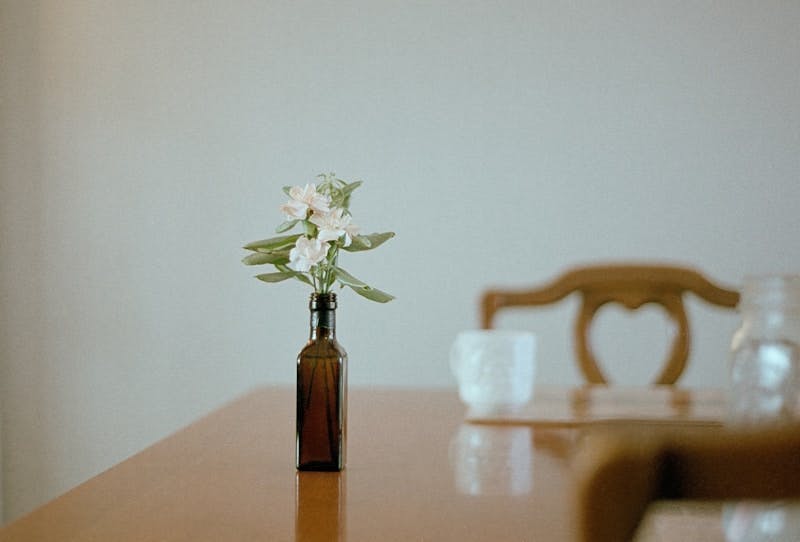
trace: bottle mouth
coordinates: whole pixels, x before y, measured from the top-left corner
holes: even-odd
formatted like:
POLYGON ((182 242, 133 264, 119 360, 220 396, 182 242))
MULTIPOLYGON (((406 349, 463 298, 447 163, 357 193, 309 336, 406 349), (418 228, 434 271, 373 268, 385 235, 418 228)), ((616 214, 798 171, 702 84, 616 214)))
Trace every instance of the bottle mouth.
POLYGON ((310 310, 335 310, 337 306, 337 293, 319 293, 313 292, 310 297, 309 306, 310 310))
POLYGON ((771 306, 785 306, 800 307, 800 274, 767 274, 765 275, 750 275, 745 278, 742 296, 742 305, 771 306))

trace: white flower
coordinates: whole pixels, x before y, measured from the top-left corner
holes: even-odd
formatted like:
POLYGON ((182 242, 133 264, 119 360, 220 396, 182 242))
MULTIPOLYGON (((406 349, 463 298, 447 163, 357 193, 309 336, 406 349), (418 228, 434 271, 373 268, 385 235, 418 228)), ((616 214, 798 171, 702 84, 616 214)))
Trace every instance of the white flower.
POLYGON ((348 214, 344 214, 344 210, 340 208, 336 208, 327 213, 314 213, 309 220, 318 227, 318 238, 323 241, 335 241, 343 236, 345 237, 344 246, 346 247, 350 245, 352 241, 352 236, 357 235, 358 227, 351 223, 352 217, 348 214))
POLYGON ((291 199, 279 208, 289 219, 305 219, 309 209, 316 212, 329 213, 330 197, 317 192, 315 184, 306 184, 305 187, 295 186, 290 189, 289 194, 291 199))
POLYGON ((299 272, 308 272, 312 266, 323 260, 326 256, 330 246, 329 244, 318 239, 312 239, 302 236, 297 239, 294 249, 292 248, 289 255, 290 260, 288 267, 293 270, 299 272))

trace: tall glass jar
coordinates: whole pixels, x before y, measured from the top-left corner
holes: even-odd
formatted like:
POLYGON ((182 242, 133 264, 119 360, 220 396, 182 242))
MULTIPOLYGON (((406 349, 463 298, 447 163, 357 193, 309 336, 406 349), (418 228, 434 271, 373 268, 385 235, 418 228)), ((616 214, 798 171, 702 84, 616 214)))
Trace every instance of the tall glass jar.
POLYGON ((337 342, 335 328, 336 293, 319 294, 313 293, 310 300, 310 333, 309 340, 297 357, 296 464, 298 470, 338 471, 345 467, 347 384, 347 355, 343 347, 337 342))
MULTIPOLYGON (((764 276, 746 278, 740 302, 742 318, 741 326, 733 336, 730 373, 729 423, 740 426, 750 426, 780 423, 797 417, 798 388, 800 384, 800 276, 764 276)), ((723 507, 723 525, 726 540, 733 542, 765 542, 800 539, 800 508, 794 503, 781 501, 762 503, 744 501, 727 504, 723 507)))
POLYGON ((729 423, 737 425, 749 425, 781 422, 796 417, 798 405, 798 389, 800 385, 800 274, 747 277, 739 304, 742 317, 741 326, 734 334, 731 346, 729 401, 729 423))

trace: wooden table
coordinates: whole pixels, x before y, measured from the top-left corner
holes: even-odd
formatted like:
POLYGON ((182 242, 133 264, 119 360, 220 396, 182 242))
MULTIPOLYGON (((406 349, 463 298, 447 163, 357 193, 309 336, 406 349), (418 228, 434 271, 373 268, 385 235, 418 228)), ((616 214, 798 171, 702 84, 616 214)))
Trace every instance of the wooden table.
POLYGON ((296 473, 294 466, 294 389, 264 388, 255 390, 83 484, 0 530, 0 541, 192 541, 424 541, 509 541, 524 540, 565 541, 573 539, 569 460, 579 429, 574 427, 549 428, 532 425, 474 424, 464 422, 464 410, 454 391, 350 389, 347 469, 341 473, 296 473))

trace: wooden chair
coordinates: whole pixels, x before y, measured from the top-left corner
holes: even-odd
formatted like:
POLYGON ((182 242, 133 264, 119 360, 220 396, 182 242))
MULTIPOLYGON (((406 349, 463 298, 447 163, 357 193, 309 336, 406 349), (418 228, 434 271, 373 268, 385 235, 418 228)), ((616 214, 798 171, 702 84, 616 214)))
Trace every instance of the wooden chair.
POLYGON ((575 502, 578 520, 579 540, 586 542, 621 542, 632 540, 649 504, 657 500, 770 500, 800 498, 800 423, 756 431, 706 430, 700 432, 653 435, 604 433, 587 436, 573 460, 577 480, 575 502))
POLYGON ((680 267, 657 265, 597 265, 574 268, 541 287, 530 289, 493 289, 484 292, 481 299, 481 327, 491 330, 496 313, 503 308, 553 304, 576 292, 582 296, 582 303, 575 322, 574 337, 576 354, 581 372, 588 383, 603 384, 608 382, 600 368, 596 358, 590 347, 589 334, 593 319, 600 306, 613 302, 621 304, 631 311, 649 302, 661 305, 678 328, 670 352, 662 370, 655 379, 654 384, 674 384, 681 375, 687 362, 690 345, 690 330, 683 299, 685 293, 690 292, 710 303, 722 307, 735 308, 739 300, 739 293, 716 285, 695 270, 680 267))

